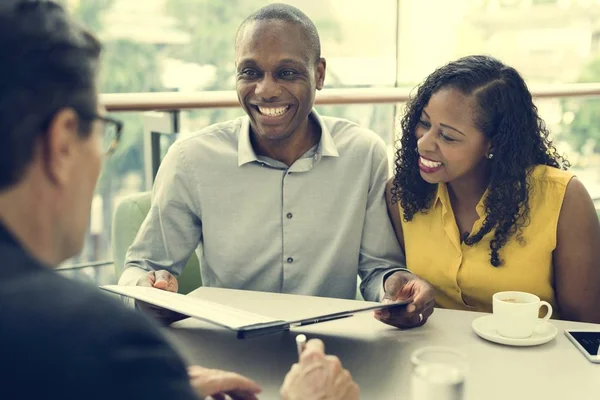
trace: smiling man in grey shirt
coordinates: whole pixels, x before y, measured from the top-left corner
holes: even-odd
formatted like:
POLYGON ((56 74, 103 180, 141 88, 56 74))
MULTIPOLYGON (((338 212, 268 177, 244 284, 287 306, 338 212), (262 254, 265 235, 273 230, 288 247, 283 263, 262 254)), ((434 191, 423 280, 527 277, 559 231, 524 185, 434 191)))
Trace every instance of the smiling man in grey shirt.
POLYGON ((388 162, 385 143, 373 132, 348 121, 319 115, 312 109, 316 90, 323 87, 326 63, 320 55, 319 37, 313 24, 301 11, 287 5, 275 4, 262 8, 242 22, 236 38, 237 94, 247 117, 214 125, 176 142, 170 149, 159 170, 153 190, 151 209, 127 255, 125 269, 119 284, 150 285, 160 289, 177 291, 177 278, 195 248, 200 261, 203 284, 208 286, 354 299, 357 273, 362 279, 361 290, 366 300, 413 298, 409 308, 377 316, 383 321, 402 328, 423 324, 433 309, 433 291, 428 284, 404 269, 404 257, 389 220, 384 195, 388 174, 388 162))

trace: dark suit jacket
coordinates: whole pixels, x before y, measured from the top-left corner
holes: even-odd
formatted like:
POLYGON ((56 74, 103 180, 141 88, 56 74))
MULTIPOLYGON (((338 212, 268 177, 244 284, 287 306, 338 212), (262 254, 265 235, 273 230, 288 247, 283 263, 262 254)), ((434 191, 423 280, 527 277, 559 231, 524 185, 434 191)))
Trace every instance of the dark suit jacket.
POLYGON ((0 399, 75 399, 79 400, 96 399, 108 400, 125 399, 159 400, 182 399, 197 399, 188 381, 185 367, 181 359, 165 341, 158 329, 143 317, 128 309, 100 289, 64 278, 30 256, 0 223, 0 399))

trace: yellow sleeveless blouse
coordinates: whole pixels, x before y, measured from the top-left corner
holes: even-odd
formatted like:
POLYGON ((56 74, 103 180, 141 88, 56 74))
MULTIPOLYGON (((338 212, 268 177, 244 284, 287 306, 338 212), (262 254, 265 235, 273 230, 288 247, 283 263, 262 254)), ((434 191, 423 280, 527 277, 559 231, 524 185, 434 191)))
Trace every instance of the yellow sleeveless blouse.
MULTIPOLYGON (((410 222, 403 221, 403 208, 399 205, 406 252, 407 266, 411 271, 430 282, 437 290, 436 305, 443 308, 487 312, 492 312, 492 294, 501 291, 523 291, 535 294, 552 305, 554 309, 553 318, 559 318, 553 282, 553 251, 556 247, 557 224, 567 185, 574 175, 569 172, 542 165, 534 167, 529 179, 530 186, 529 205, 529 225, 523 228, 523 246, 513 235, 501 249, 499 254, 504 263, 499 267, 493 267, 490 262, 489 245, 495 231, 489 232, 481 241, 472 246, 462 244, 451 205, 446 184, 438 184, 438 191, 431 208, 425 213, 417 213, 410 222)), ((479 218, 473 225, 472 232, 477 232, 481 227, 485 218, 484 195, 476 207, 479 218)))

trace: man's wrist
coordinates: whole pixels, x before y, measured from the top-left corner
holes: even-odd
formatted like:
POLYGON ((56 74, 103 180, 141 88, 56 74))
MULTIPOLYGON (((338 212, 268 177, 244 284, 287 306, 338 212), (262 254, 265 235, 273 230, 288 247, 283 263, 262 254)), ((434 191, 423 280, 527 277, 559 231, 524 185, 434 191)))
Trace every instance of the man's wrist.
POLYGON ((385 283, 388 278, 398 272, 402 272, 410 274, 412 274, 413 273, 409 270, 405 268, 399 268, 386 272, 383 276, 382 285, 385 289, 385 283))
POLYGON ((412 272, 406 268, 399 268, 392 270, 385 273, 383 277, 383 282, 385 285, 385 281, 392 275, 398 272, 405 272, 411 274, 412 274, 412 272))
POLYGON ((398 272, 409 273, 407 274, 412 274, 412 272, 406 268, 395 268, 395 269, 388 271, 383 275, 382 279, 382 283, 380 293, 380 302, 385 296, 385 284, 387 279, 394 274, 398 272))

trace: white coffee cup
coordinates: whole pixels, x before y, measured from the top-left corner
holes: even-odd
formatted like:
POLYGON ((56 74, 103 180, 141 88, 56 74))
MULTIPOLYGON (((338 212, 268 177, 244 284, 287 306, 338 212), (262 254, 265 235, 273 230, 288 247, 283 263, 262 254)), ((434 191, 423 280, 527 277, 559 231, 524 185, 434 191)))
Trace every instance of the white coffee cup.
POLYGON ((536 325, 546 321, 551 317, 553 310, 551 305, 545 301, 541 301, 539 297, 530 293, 514 291, 497 292, 493 296, 493 314, 497 332, 502 336, 509 338, 527 338, 532 336, 536 325), (539 318, 539 311, 542 306, 546 306, 548 311, 543 318, 539 318))

